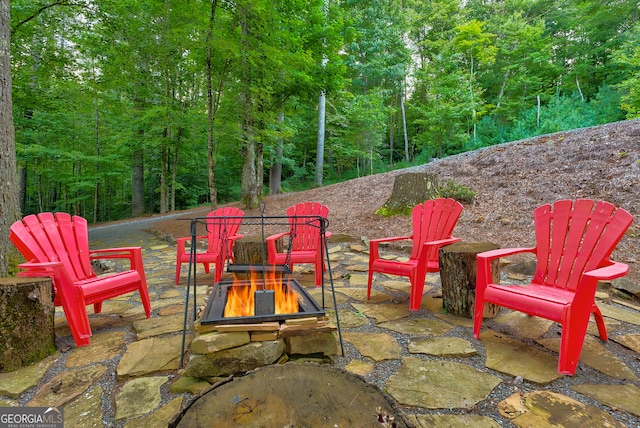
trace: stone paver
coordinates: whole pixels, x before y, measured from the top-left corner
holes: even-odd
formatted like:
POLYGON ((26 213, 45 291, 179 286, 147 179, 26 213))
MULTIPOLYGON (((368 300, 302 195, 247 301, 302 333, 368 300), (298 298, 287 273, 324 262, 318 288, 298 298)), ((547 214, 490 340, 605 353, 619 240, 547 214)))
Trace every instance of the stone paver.
POLYGON ((441 428, 465 428, 469 427, 480 428, 498 428, 501 426, 494 419, 485 416, 467 415, 410 415, 409 420, 417 426, 415 427, 424 428, 438 427, 441 428))
POLYGON ((573 389, 580 393, 591 397, 613 408, 619 408, 640 417, 640 408, 637 403, 640 403, 640 387, 630 384, 613 384, 609 385, 597 384, 583 384, 574 386, 573 389))
POLYGON ((30 406, 40 406, 55 407, 62 406, 70 402, 75 398, 82 394, 87 390, 105 373, 107 368, 101 364, 91 365, 82 368, 69 370, 62 372, 43 385, 29 403, 30 406))
POLYGON ((370 363, 365 362, 358 360, 353 360, 345 366, 345 369, 355 374, 362 376, 372 373, 374 369, 374 365, 370 363))
MULTIPOLYGON (((600 340, 591 336, 586 336, 580 358, 581 362, 598 370, 616 379, 623 380, 637 380, 638 378, 630 368, 610 350, 606 348, 600 340)), ((538 342, 559 353, 560 343, 560 338, 554 338, 552 339, 544 339, 538 340, 538 342)))
POLYGON ((413 357, 404 357, 400 368, 397 373, 391 376, 386 385, 389 392, 398 402, 404 405, 423 407, 429 409, 448 409, 457 408, 470 409, 479 402, 485 399, 489 394, 501 381, 498 377, 487 373, 481 372, 467 365, 446 360, 428 361, 413 357))
POLYGON ((340 288, 336 288, 335 291, 357 301, 369 303, 377 303, 388 302, 392 300, 392 296, 378 291, 372 290, 370 297, 367 299, 367 288, 350 288, 342 287, 340 288))
POLYGON ((46 372, 54 363, 57 358, 59 358, 59 354, 55 354, 37 363, 12 372, 0 373, 0 395, 7 396, 13 398, 18 398, 30 388, 41 380, 46 372))
POLYGON ((621 321, 640 326, 640 312, 622 308, 600 303, 598 305, 604 317, 609 317, 621 321))
POLYGON ((445 334, 453 328, 451 324, 435 319, 415 318, 410 319, 403 319, 381 323, 377 324, 381 328, 392 330, 405 335, 426 335, 437 336, 445 334))
POLYGON ((393 304, 382 304, 376 305, 352 303, 353 308, 371 318, 375 319, 376 323, 380 323, 388 321, 391 321, 407 317, 411 314, 407 305, 393 304))
POLYGON ((624 425, 602 410, 595 407, 584 404, 565 395, 549 391, 534 391, 526 394, 516 393, 499 403, 500 412, 518 427, 563 427, 572 428, 595 427, 624 427, 624 425))
POLYGON ((521 337, 532 339, 536 339, 540 338, 546 334, 553 322, 539 317, 533 317, 523 313, 517 312, 510 312, 496 317, 495 322, 514 328, 521 337))
POLYGON ((123 386, 121 390, 116 397, 116 421, 121 421, 146 414, 157 408, 162 399, 160 391, 160 387, 168 381, 168 377, 163 376, 157 377, 143 377, 127 381, 123 386))
POLYGON ((638 354, 640 354, 640 334, 630 334, 626 335, 622 335, 610 337, 610 339, 628 348, 638 354))
POLYGON ((422 339, 410 338, 408 345, 408 351, 413 354, 417 354, 421 353, 444 358, 458 358, 469 357, 477 355, 477 350, 473 347, 469 341, 459 338, 432 338, 422 339))
POLYGON ((399 358, 401 352, 401 348, 395 338, 388 334, 382 333, 369 333, 347 332, 343 334, 343 339, 353 344, 356 349, 365 357, 369 358, 375 361, 380 361, 399 358))
MULTIPOLYGON (((472 337, 472 320, 453 316, 443 311, 438 274, 428 273, 420 312, 408 311, 409 280, 405 278, 375 274, 371 299, 366 298, 368 244, 339 242, 329 244, 332 275, 347 357, 336 357, 336 365, 358 375, 382 389, 399 402, 408 420, 418 427, 578 426, 640 426, 639 400, 640 311, 600 301, 612 298, 602 292, 598 300, 611 340, 602 343, 592 322, 576 375, 566 387, 565 377, 557 374, 557 337, 552 337, 555 327, 548 321, 505 310, 498 317, 486 321, 479 341, 472 337), (560 385, 575 392, 570 398, 556 390, 560 385), (600 382, 590 378, 589 373, 597 374, 600 382), (499 400, 491 392, 501 390, 499 400)), ((92 241, 92 248, 142 245, 153 312, 152 319, 145 319, 137 292, 106 301, 101 314, 89 314, 94 335, 89 347, 75 348, 64 316, 58 309, 55 324, 59 353, 36 365, 0 375, 0 406, 63 405, 67 426, 128 428, 166 426, 170 419, 196 396, 217 381, 218 363, 191 352, 183 362, 192 364, 190 371, 179 370, 187 276, 182 274, 180 286, 174 284, 175 246, 139 230, 120 226, 92 241), (207 372, 205 379, 188 376, 196 367, 207 372)), ((294 270, 315 300, 320 303, 322 290, 313 287, 313 269, 303 265, 294 270)), ((197 305, 203 307, 212 275, 198 271, 197 305)), ((336 325, 328 274, 325 278, 325 308, 331 324, 336 325)), ((193 346, 198 353, 218 345, 214 339, 201 339, 193 346)), ((387 249, 384 258, 406 260, 406 255, 387 249)), ((269 360, 269 346, 256 347, 256 353, 269 360)), ((189 333, 184 340, 188 350, 192 338, 189 333)))
POLYGON ((181 335, 174 335, 160 338, 156 337, 140 340, 129 345, 119 362, 116 371, 118 379, 123 379, 171 370, 177 370, 179 367, 179 362, 182 343, 182 339, 181 335))
POLYGON ((68 405, 64 407, 64 417, 66 426, 79 427, 103 427, 102 417, 103 413, 101 406, 102 400, 103 388, 99 385, 90 390, 79 399, 73 401, 68 405))
POLYGON ((75 348, 72 350, 66 361, 66 366, 71 368, 84 366, 88 364, 99 363, 116 357, 121 355, 122 349, 126 347, 126 333, 122 331, 116 331, 104 333, 94 334, 91 339, 91 346, 75 348))
POLYGON ((529 381, 539 384, 546 384, 563 376, 557 372, 557 356, 542 351, 542 350, 528 346, 522 342, 489 330, 485 330, 480 335, 480 341, 485 348, 487 353, 485 365, 489 368, 499 372, 511 375, 515 377, 519 376, 529 381))

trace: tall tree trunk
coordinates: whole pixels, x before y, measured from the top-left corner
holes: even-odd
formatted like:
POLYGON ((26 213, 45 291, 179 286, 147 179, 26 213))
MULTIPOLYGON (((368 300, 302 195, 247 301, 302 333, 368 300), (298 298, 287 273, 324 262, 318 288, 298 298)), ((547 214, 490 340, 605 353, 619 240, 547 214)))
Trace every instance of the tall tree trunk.
MULTIPOLYGON (((323 88, 319 97, 318 116, 318 129, 317 140, 316 157, 315 180, 316 185, 321 186, 323 183, 324 155, 325 145, 326 98, 326 94, 323 88)), ((323 5, 324 19, 327 20, 329 8, 329 0, 324 0, 323 5)), ((322 65, 323 69, 325 68, 328 61, 326 54, 323 54, 322 65)))
POLYGON ((325 121, 326 99, 326 95, 324 91, 322 91, 319 98, 318 117, 318 125, 317 144, 316 159, 315 182, 316 185, 321 186, 323 182, 324 154, 324 149, 325 143, 324 139, 325 135, 325 121))
POLYGON ((19 198, 19 208, 18 212, 24 212, 26 204, 27 196, 27 168, 21 165, 16 163, 17 172, 18 176, 19 198))
MULTIPOLYGON (((284 138, 285 137, 281 136, 276 146, 275 151, 275 158, 271 166, 269 176, 269 194, 281 194, 282 162, 284 142, 284 138)), ((282 126, 284 123, 284 112, 282 109, 279 114, 279 122, 282 126)))
POLYGON ((250 70, 251 66, 246 53, 249 52, 248 33, 248 19, 246 9, 242 9, 242 43, 244 47, 245 54, 242 59, 242 82, 243 88, 241 97, 243 107, 242 138, 243 150, 242 148, 243 159, 241 193, 241 200, 247 209, 255 209, 258 205, 256 174, 256 147, 254 131, 253 103, 254 103, 251 91, 251 74, 250 70))
POLYGON ((178 135, 178 141, 174 150, 172 166, 171 181, 171 211, 176 211, 176 174, 178 162, 178 149, 180 142, 180 136, 181 134, 179 130, 178 135))
POLYGON ((407 127, 405 111, 404 98, 404 94, 402 94, 400 100, 402 116, 402 117, 404 140, 405 159, 408 163, 409 161, 409 148, 407 132, 407 127))
MULTIPOLYGON (((167 151, 167 145, 163 143, 161 147, 161 163, 160 186, 160 213, 167 213, 167 166, 168 162, 167 151)), ((164 132, 166 135, 167 129, 165 128, 164 132)), ((165 134, 165 138, 167 138, 165 134)))
POLYGON ((136 217, 141 216, 144 212, 144 153, 142 148, 137 147, 133 149, 132 163, 132 217, 136 217))
MULTIPOLYGON (((100 166, 99 163, 96 167, 96 180, 94 188, 93 218, 93 222, 94 224, 98 222, 99 195, 100 191, 100 166)), ((95 146, 96 156, 100 159, 100 146, 99 123, 99 115, 98 102, 97 97, 94 100, 94 111, 95 115, 94 132, 95 146)))
POLYGON ((256 193, 258 200, 262 199, 264 195, 264 188, 263 184, 264 180, 264 146, 262 142, 257 142, 256 145, 256 193))
MULTIPOLYGON (((256 169, 256 151, 253 124, 253 117, 250 110, 245 109, 245 115, 243 123, 243 147, 242 151, 243 157, 243 161, 241 185, 241 200, 247 209, 253 209, 257 207, 259 202, 257 196, 256 169)), ((244 98, 250 98, 249 94, 245 94, 244 98)), ((247 99, 244 103, 250 103, 247 99)))
POLYGON ((507 69, 505 73, 501 87, 498 96, 497 105, 496 103, 496 108, 499 108, 501 105, 501 100, 503 97, 507 82, 509 77, 510 71, 510 69, 507 69))
POLYGON ((10 55, 10 15, 9 0, 0 0, 0 236, 4 237, 0 240, 0 277, 7 276, 10 255, 16 252, 9 240, 4 238, 8 236, 11 224, 19 218, 19 207, 18 198, 19 190, 16 171, 16 165, 15 138, 12 114, 12 97, 10 55))
POLYGON ((215 173, 216 161, 214 140, 213 133, 213 126, 215 118, 214 109, 214 102, 212 86, 212 74, 211 63, 212 59, 211 46, 215 16, 217 5, 217 0, 212 0, 209 24, 209 28, 207 32, 206 49, 206 76, 207 98, 207 164, 208 176, 209 200, 212 209, 217 208, 217 192, 215 180, 215 173))

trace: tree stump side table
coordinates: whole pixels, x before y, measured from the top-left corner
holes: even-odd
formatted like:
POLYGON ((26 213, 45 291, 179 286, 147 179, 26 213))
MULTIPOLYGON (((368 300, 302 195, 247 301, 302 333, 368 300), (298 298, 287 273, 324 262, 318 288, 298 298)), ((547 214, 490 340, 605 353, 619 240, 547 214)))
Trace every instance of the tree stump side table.
MULTIPOLYGON (((476 255, 481 252, 498 249, 498 245, 488 242, 458 242, 441 248, 439 252, 439 260, 440 274, 444 307, 448 313, 458 316, 473 319, 477 270, 477 262, 476 255)), ((499 311, 499 306, 492 304, 486 303, 482 317, 489 318, 496 316, 499 311)), ((493 281, 499 284, 500 276, 500 269, 499 260, 494 260, 491 265, 492 269, 493 281)))
POLYGON ((14 277, 10 278, 0 278, 0 342, 2 346, 0 353, 0 373, 12 371, 42 360, 56 351, 54 324, 55 308, 53 302, 53 288, 50 278, 14 277))
MULTIPOLYGON (((267 258, 266 242, 264 244, 261 236, 245 236, 235 241, 233 248, 234 260, 234 264, 239 265, 251 265, 260 266, 263 264, 263 244, 264 246, 264 257, 267 258)), ((239 279, 249 279, 250 275, 248 272, 238 272, 234 275, 239 279)), ((284 248, 284 241, 279 239, 276 243, 277 252, 282 252, 284 248)), ((269 264, 265 258, 264 263, 269 264)))

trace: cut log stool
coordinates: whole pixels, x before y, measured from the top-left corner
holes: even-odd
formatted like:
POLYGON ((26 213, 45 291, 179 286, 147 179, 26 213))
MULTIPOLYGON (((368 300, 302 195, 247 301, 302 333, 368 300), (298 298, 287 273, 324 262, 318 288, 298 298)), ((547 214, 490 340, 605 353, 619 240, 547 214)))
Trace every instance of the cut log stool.
MULTIPOLYGON (((444 308, 451 314, 462 317, 472 319, 474 311, 476 279, 477 273, 477 262, 476 255, 481 252, 498 249, 498 245, 488 242, 460 242, 440 248, 439 263, 444 308)), ((486 303, 483 315, 486 319, 495 316, 499 313, 499 306, 486 303)), ((499 260, 492 261, 493 282, 499 283, 500 275, 499 260)))
MULTIPOLYGON (((246 265, 248 269, 243 272, 238 272, 233 274, 239 279, 249 279, 248 267, 252 265, 261 267, 263 262, 263 245, 265 245, 264 250, 264 257, 267 259, 266 246, 260 236, 245 236, 235 241, 233 248, 234 260, 234 265, 246 265)), ((284 240, 275 241, 278 252, 283 251, 284 245, 284 240)), ((265 259, 264 263, 267 264, 267 260, 265 259)))
MULTIPOLYGON (((267 257, 266 246, 260 236, 246 236, 237 240, 234 244, 233 250, 235 262, 236 264, 255 265, 261 265, 263 262, 263 245, 265 245, 264 250, 264 256, 267 257)), ((275 241, 278 252, 282 252, 284 247, 284 240, 275 241)))
POLYGON ((14 277, 10 278, 0 278, 0 342, 2 346, 0 353, 0 373, 12 371, 37 362, 52 354, 56 351, 54 324, 55 308, 53 302, 53 288, 50 278, 35 278, 14 277))

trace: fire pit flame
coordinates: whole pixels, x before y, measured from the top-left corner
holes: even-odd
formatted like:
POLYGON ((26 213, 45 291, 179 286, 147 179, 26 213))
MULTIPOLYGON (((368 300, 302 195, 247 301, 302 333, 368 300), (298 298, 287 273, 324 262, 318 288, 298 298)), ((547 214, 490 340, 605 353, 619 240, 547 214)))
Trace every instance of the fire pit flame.
POLYGON ((251 271, 249 281, 241 281, 234 277, 233 283, 228 287, 227 300, 224 311, 224 317, 227 318, 249 316, 253 316, 255 312, 255 292, 261 290, 273 290, 275 297, 275 314, 291 314, 299 312, 299 305, 298 300, 300 296, 288 282, 283 282, 282 275, 273 270, 264 272, 264 278, 261 272, 251 271))

